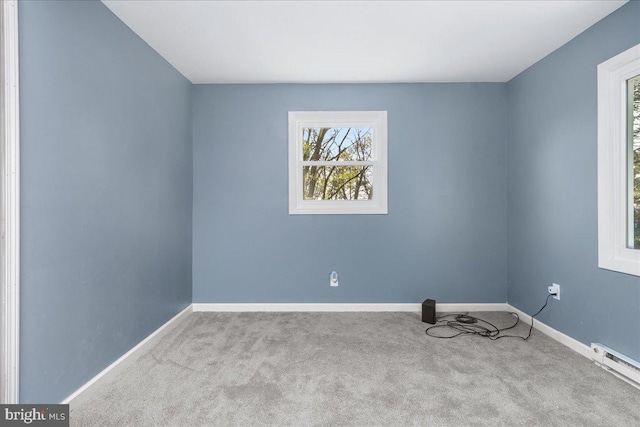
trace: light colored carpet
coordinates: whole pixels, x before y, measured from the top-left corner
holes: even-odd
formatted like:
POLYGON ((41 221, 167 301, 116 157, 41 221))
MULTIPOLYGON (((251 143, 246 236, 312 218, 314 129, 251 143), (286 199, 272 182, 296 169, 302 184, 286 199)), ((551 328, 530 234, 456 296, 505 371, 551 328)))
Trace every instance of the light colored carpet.
MULTIPOLYGON (((286 426, 406 426, 415 425, 444 426, 473 425, 640 426, 640 391, 601 369, 587 359, 536 331, 529 340, 507 339, 492 341, 479 337, 465 336, 447 340, 425 336, 425 325, 415 313, 193 313, 149 351, 72 412, 70 418, 72 426, 286 426)), ((509 325, 514 317, 507 313, 474 313, 501 327, 509 325)), ((525 335, 529 327, 523 324, 510 332, 525 335)))

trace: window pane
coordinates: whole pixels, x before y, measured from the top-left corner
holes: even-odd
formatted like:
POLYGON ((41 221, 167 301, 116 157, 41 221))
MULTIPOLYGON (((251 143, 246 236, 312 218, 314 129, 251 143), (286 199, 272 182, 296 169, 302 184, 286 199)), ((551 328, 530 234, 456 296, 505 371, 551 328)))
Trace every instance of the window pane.
POLYGON ((304 128, 302 141, 303 147, 303 160, 320 161, 364 161, 371 160, 372 146, 372 128, 344 128, 334 127, 332 128, 304 128))
POLYGON ((630 181, 632 182, 631 197, 633 205, 633 219, 632 223, 633 243, 633 248, 640 249, 640 75, 628 80, 628 120, 628 139, 630 146, 630 152, 632 156, 632 164, 630 168, 630 181))
POLYGON ((303 166, 303 174, 304 200, 367 200, 371 199, 373 194, 372 185, 372 166, 303 166))

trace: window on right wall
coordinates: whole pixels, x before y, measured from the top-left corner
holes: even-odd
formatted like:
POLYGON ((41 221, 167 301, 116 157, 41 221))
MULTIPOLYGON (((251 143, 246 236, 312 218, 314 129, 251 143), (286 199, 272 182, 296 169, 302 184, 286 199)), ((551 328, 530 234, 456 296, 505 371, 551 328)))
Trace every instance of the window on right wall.
POLYGON ((598 257, 599 267, 624 273, 640 276, 640 44, 598 65, 598 257))
POLYGON ((627 143, 630 161, 629 168, 630 191, 629 192, 629 205, 632 211, 629 217, 630 221, 629 228, 629 243, 631 248, 640 250, 640 73, 627 81, 627 99, 628 103, 627 116, 627 143))

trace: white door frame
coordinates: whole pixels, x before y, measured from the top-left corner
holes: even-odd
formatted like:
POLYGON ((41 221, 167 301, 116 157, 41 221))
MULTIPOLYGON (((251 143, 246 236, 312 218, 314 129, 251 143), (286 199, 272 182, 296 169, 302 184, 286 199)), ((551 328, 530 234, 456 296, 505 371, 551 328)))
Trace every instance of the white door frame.
POLYGON ((1 117, 2 131, 0 135, 1 207, 0 262, 0 275, 1 315, 0 319, 1 389, 1 404, 19 404, 19 374, 20 266, 20 155, 18 38, 18 0, 0 0, 0 21, 2 44, 0 48, 0 60, 2 69, 1 94, 1 117))

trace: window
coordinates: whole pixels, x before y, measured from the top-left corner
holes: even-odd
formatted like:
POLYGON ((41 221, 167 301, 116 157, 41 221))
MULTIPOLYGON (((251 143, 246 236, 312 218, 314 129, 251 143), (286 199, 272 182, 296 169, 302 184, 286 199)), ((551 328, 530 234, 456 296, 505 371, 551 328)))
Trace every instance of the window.
POLYGON ((598 249, 599 267, 634 275, 640 276, 640 44, 598 65, 598 249))
POLYGON ((289 214, 384 214, 388 213, 387 202, 387 113, 383 111, 360 111, 356 112, 289 112, 289 214))
POLYGON ((640 74, 627 81, 627 142, 629 163, 628 170, 629 187, 628 198, 629 196, 628 206, 630 207, 629 220, 629 247, 635 249, 640 249, 640 74))

